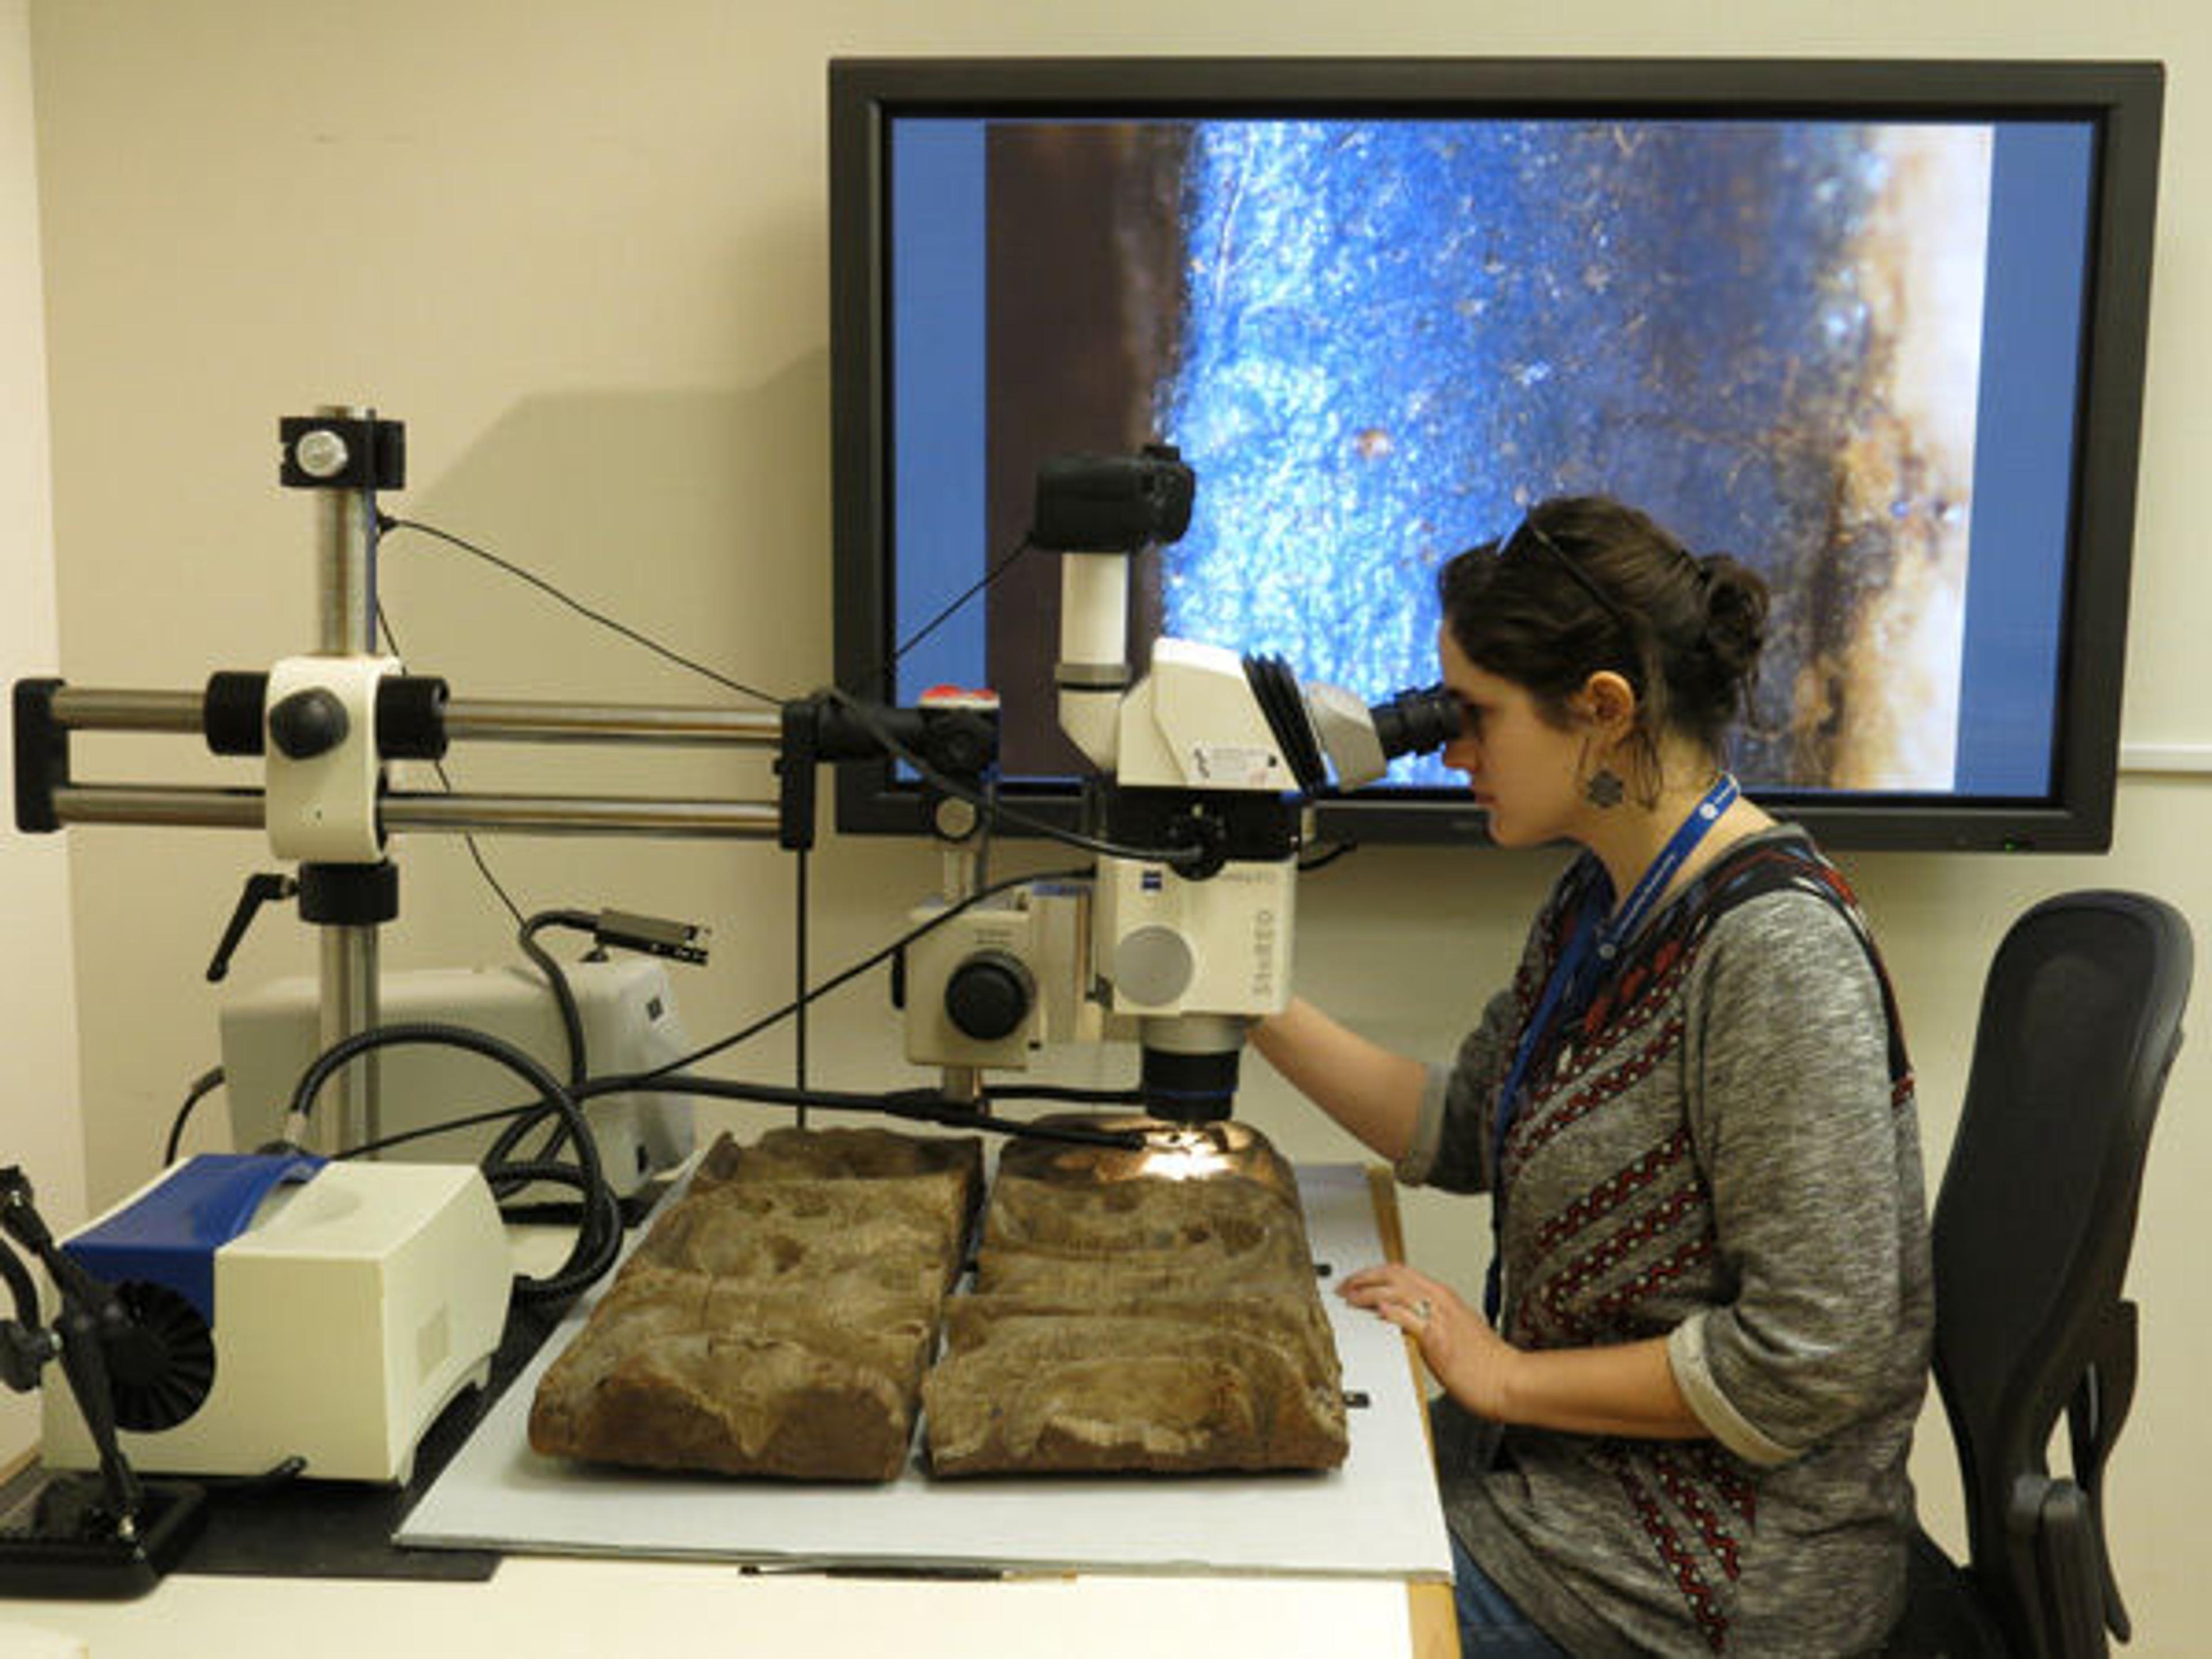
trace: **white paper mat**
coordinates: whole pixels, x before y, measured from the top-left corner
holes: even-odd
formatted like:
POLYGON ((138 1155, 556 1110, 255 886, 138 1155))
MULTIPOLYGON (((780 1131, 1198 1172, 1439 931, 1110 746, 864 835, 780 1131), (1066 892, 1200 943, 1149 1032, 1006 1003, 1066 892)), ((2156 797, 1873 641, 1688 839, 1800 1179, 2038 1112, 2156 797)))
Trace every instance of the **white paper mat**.
POLYGON ((915 1467, 889 1486, 799 1485, 587 1467, 538 1456, 527 1448, 526 1422, 540 1375, 580 1328, 586 1310, 578 1309, 519 1376, 398 1530, 397 1542, 415 1546, 713 1559, 791 1566, 1257 1572, 1449 1578, 1449 1547, 1407 1354, 1395 1328, 1344 1304, 1331 1288, 1346 1273, 1383 1256, 1367 1176, 1355 1165, 1326 1165, 1297 1171, 1312 1249, 1331 1273, 1321 1282, 1349 1392, 1368 1402, 1349 1412, 1350 1455, 1340 1469, 1321 1474, 1015 1478, 933 1481, 915 1467))

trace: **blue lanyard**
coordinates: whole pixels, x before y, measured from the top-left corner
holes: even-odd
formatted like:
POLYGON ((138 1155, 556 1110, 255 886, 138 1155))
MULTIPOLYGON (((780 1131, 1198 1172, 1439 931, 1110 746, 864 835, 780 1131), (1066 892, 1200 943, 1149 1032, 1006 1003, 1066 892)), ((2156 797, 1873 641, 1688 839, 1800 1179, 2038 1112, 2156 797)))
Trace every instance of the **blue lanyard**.
MULTIPOLYGON (((1598 982, 1609 975, 1621 949, 1647 918, 1664 890, 1717 821, 1741 793, 1734 775, 1723 774, 1674 831, 1615 913, 1607 915, 1612 890, 1603 876, 1589 888, 1574 922, 1572 933, 1523 1030, 1497 1106, 1492 1137, 1492 1200, 1494 1245, 1502 1236, 1504 1153, 1509 1133, 1522 1104, 1528 1073, 1556 1017, 1587 1010, 1598 982)), ((1502 1306, 1501 1252, 1495 1247, 1486 1284, 1486 1311, 1494 1322, 1502 1306)))

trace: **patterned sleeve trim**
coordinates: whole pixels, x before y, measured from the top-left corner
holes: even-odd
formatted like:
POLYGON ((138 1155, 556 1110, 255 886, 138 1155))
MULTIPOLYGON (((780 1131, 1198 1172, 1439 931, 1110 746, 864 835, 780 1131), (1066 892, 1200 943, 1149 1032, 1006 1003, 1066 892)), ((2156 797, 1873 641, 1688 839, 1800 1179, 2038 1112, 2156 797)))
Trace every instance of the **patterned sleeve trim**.
POLYGON ((1709 1364, 1705 1340, 1705 1313, 1692 1314, 1668 1334, 1668 1354, 1673 1377, 1693 1413, 1723 1446, 1755 1466, 1771 1468, 1788 1462, 1796 1455, 1791 1449, 1775 1441, 1745 1418, 1722 1390, 1709 1364))
POLYGON ((1429 1066, 1413 1135, 1407 1147, 1393 1166, 1398 1182, 1407 1186, 1423 1186, 1433 1169, 1441 1146, 1445 1113, 1445 1102, 1451 1073, 1450 1066, 1433 1064, 1429 1066))

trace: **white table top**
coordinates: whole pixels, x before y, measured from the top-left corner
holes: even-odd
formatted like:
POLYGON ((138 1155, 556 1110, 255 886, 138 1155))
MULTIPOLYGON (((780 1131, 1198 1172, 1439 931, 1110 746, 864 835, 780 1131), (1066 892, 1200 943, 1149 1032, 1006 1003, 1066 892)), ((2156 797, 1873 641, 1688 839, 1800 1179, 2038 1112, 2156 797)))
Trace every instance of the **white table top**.
POLYGON ((1271 1578, 1051 1578, 977 1583, 832 1579, 815 1575, 748 1576, 732 1567, 634 1560, 517 1558, 504 1561, 490 1583, 469 1584, 172 1576, 141 1601, 125 1603, 0 1602, 0 1653, 14 1659, 46 1659, 40 1632, 59 1655, 87 1650, 96 1659, 169 1659, 203 1655, 233 1659, 422 1659, 526 1653, 535 1659, 615 1659, 615 1656, 711 1654, 719 1659, 881 1654, 908 1659, 981 1659, 982 1656, 1048 1654, 1054 1659, 1266 1655, 1270 1659, 1345 1659, 1414 1652, 1407 1586, 1377 1580, 1271 1578))

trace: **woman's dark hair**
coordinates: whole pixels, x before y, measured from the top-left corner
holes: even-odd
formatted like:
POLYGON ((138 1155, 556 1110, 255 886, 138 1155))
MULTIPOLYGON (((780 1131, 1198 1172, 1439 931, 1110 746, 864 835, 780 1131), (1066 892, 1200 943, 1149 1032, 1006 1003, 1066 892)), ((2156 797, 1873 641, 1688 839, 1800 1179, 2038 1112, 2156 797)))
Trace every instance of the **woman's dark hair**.
POLYGON ((1769 608, 1768 589, 1760 576, 1724 553, 1695 556, 1645 514, 1603 496, 1547 499, 1531 509, 1511 534, 1457 555, 1440 572, 1439 590, 1446 627, 1469 662, 1528 690, 1546 719, 1568 726, 1567 701, 1598 671, 1621 672, 1638 694, 1637 738, 1656 787, 1660 736, 1671 729, 1719 757, 1729 724, 1748 708, 1769 608))

